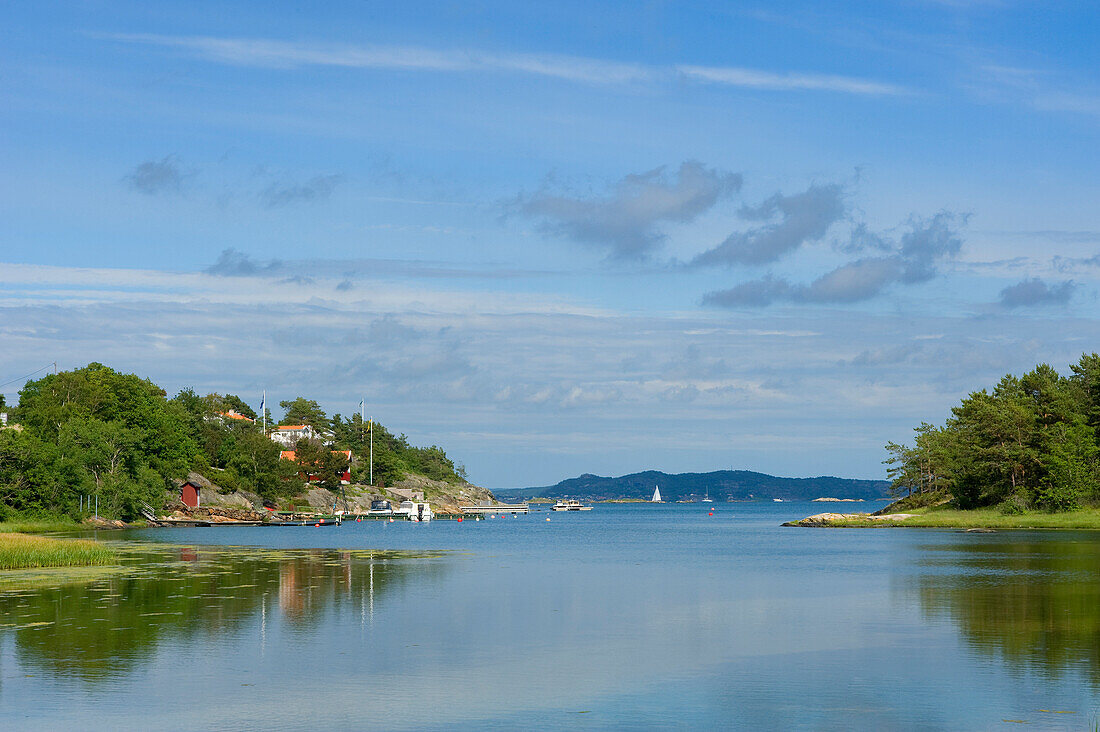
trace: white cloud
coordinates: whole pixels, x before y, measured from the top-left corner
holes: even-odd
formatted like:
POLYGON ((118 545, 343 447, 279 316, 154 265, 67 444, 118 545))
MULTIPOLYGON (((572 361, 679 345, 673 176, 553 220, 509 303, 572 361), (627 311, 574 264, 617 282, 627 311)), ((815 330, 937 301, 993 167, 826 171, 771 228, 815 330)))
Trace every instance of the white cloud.
POLYGON ((821 91, 874 96, 906 94, 906 90, 896 85, 854 77, 809 73, 780 73, 740 67, 719 67, 680 65, 675 69, 689 79, 721 85, 783 91, 821 91))
POLYGON ((564 55, 550 54, 495 53, 468 49, 442 50, 419 47, 367 45, 306 44, 264 39, 224 38, 200 36, 170 36, 147 34, 114 34, 107 37, 113 40, 183 49, 212 61, 236 65, 272 68, 296 68, 308 66, 327 66, 351 68, 444 72, 472 72, 483 71, 519 73, 593 84, 618 84, 648 81, 653 77, 653 70, 640 65, 564 55))
POLYGON ((477 72, 515 73, 598 85, 670 82, 677 77, 727 86, 784 91, 816 91, 876 96, 905 94, 906 90, 894 84, 848 76, 812 73, 781 72, 735 67, 717 67, 693 65, 662 67, 559 54, 502 53, 472 49, 436 49, 413 46, 301 43, 268 39, 230 38, 203 36, 175 36, 151 34, 109 34, 100 36, 115 41, 179 49, 216 63, 276 69, 290 69, 315 66, 439 73, 477 72))

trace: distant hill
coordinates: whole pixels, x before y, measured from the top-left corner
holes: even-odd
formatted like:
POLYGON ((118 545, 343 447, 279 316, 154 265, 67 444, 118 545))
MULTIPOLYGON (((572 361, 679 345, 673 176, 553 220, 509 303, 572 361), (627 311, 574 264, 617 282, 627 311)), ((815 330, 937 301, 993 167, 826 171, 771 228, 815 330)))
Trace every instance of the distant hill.
POLYGON ((890 481, 850 479, 834 477, 783 478, 750 471, 723 470, 706 473, 669 474, 658 471, 648 471, 617 477, 605 477, 589 474, 565 480, 551 486, 494 491, 503 500, 522 500, 539 497, 572 498, 581 500, 650 499, 656 484, 659 488, 665 501, 701 500, 709 489, 710 498, 717 502, 779 499, 788 500, 806 500, 821 497, 876 499, 888 497, 890 481))

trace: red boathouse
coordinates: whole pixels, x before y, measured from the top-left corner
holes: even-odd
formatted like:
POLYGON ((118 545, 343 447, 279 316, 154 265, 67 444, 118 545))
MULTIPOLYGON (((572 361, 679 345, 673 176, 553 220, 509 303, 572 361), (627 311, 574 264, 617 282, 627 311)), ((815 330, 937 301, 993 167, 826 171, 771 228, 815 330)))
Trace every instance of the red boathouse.
POLYGON ((186 505, 192 508, 197 508, 200 504, 200 487, 189 481, 182 483, 181 489, 180 500, 186 505))

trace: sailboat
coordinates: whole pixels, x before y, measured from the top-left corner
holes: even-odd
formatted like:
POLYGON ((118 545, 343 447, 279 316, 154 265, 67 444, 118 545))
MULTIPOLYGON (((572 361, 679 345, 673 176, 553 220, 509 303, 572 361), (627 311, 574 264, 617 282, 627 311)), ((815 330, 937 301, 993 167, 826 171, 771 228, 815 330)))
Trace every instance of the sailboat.
POLYGON ((709 497, 709 486, 706 490, 706 494, 702 502, 704 502, 708 503, 713 502, 709 497))
POLYGON ((659 503, 663 502, 659 491, 659 487, 655 485, 655 489, 652 497, 650 502, 659 503))

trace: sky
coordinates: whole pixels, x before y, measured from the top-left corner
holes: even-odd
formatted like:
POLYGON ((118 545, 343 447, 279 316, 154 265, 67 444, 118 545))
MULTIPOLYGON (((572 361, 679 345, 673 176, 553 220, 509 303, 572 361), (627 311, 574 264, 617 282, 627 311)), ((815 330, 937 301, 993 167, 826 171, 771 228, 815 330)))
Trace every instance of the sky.
POLYGON ((580 474, 746 469, 786 476, 883 477, 884 443, 907 441, 921 421, 941 423, 966 394, 1046 362, 1061 370, 1097 347, 1100 270, 1100 10, 1093 3, 1016 0, 880 0, 861 2, 206 2, 42 2, 0 8, 0 391, 13 404, 27 374, 97 362, 151 379, 166 389, 238 394, 255 407, 301 396, 317 399, 329 413, 365 412, 415 444, 439 444, 481 485, 498 489, 550 484, 580 474))

